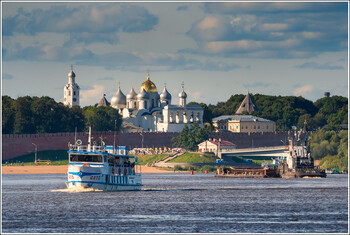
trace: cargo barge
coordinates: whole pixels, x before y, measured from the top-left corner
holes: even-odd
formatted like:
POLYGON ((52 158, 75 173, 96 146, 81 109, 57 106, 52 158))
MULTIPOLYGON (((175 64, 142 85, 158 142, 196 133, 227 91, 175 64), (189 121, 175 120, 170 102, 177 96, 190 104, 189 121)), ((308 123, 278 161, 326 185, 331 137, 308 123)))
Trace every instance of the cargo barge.
POLYGON ((277 173, 277 168, 249 167, 231 167, 229 168, 221 168, 217 169, 217 171, 215 177, 228 178, 275 178, 280 176, 277 173))

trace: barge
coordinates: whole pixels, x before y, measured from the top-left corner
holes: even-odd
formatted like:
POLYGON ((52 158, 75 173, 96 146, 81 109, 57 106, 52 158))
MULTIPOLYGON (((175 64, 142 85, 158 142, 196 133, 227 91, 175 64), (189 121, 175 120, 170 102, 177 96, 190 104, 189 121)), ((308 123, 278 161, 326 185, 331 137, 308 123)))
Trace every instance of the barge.
POLYGON ((274 178, 279 177, 278 173, 277 172, 277 168, 273 167, 272 168, 262 167, 232 167, 228 168, 218 168, 215 177, 228 178, 274 178))

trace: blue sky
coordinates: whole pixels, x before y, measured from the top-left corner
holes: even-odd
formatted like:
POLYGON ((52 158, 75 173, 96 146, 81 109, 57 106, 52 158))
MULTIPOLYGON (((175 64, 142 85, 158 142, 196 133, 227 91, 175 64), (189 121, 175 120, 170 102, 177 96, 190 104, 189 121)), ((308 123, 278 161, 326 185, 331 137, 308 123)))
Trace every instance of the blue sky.
POLYGON ((93 105, 99 101, 104 93, 109 101, 117 89, 119 80, 124 94, 129 92, 133 83, 137 91, 146 77, 149 69, 151 79, 161 93, 165 83, 173 98, 173 103, 177 103, 182 81, 190 101, 215 104, 235 94, 257 93, 269 95, 299 95, 314 101, 322 97, 325 90, 334 95, 348 96, 348 2, 263 2, 259 3, 237 2, 208 3, 204 2, 177 2, 173 3, 161 2, 142 3, 96 2, 28 2, 2 2, 2 94, 15 98, 26 95, 35 96, 51 96, 57 101, 63 101, 63 90, 71 64, 73 64, 77 82, 81 88, 81 106, 93 105))

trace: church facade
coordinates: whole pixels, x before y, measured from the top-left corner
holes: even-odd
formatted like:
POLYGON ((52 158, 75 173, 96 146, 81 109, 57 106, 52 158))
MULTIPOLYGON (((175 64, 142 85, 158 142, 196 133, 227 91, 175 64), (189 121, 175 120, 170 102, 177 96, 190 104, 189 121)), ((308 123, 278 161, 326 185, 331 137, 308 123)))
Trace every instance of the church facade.
POLYGON ((179 95, 179 104, 171 104, 172 97, 165 85, 162 92, 159 94, 156 86, 150 79, 149 72, 146 81, 141 84, 138 95, 133 86, 128 94, 124 95, 119 85, 118 89, 114 96, 111 99, 110 106, 116 109, 122 116, 124 125, 131 126, 149 132, 179 132, 187 125, 198 122, 199 126, 203 126, 203 110, 201 106, 197 105, 189 105, 186 103, 187 95, 183 88, 179 95))

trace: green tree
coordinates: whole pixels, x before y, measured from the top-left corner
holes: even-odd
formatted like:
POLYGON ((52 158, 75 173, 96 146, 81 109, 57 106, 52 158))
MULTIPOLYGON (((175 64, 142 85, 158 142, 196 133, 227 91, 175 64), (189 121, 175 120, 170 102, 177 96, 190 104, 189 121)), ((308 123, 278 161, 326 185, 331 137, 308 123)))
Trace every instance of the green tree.
POLYGON ((15 100, 13 104, 14 109, 15 113, 14 126, 14 131, 12 131, 16 134, 26 134, 35 133, 35 126, 33 122, 33 114, 31 108, 32 98, 28 96, 24 96, 26 97, 20 97, 15 100))
POLYGON ((85 129, 87 130, 89 126, 92 126, 93 130, 98 131, 113 131, 115 127, 115 120, 117 121, 116 124, 116 130, 119 130, 122 122, 121 116, 118 113, 118 111, 111 107, 99 107, 89 106, 83 108, 83 113, 85 121, 85 129))
POLYGON ((14 100, 11 97, 7 96, 2 96, 2 133, 5 134, 11 134, 13 133, 14 125, 14 121, 15 113, 13 105, 14 100))
POLYGON ((316 132, 310 136, 310 141, 311 151, 315 159, 321 159, 320 164, 321 168, 337 168, 341 170, 344 169, 348 170, 348 131, 344 130, 337 132, 333 130, 328 130, 320 129, 316 132))
POLYGON ((186 124, 183 129, 177 137, 172 138, 172 141, 174 145, 175 146, 183 148, 194 151, 198 149, 197 145, 207 139, 208 139, 209 133, 211 131, 209 126, 204 126, 200 128, 198 123, 193 123, 195 124, 191 124, 190 129, 186 124))

